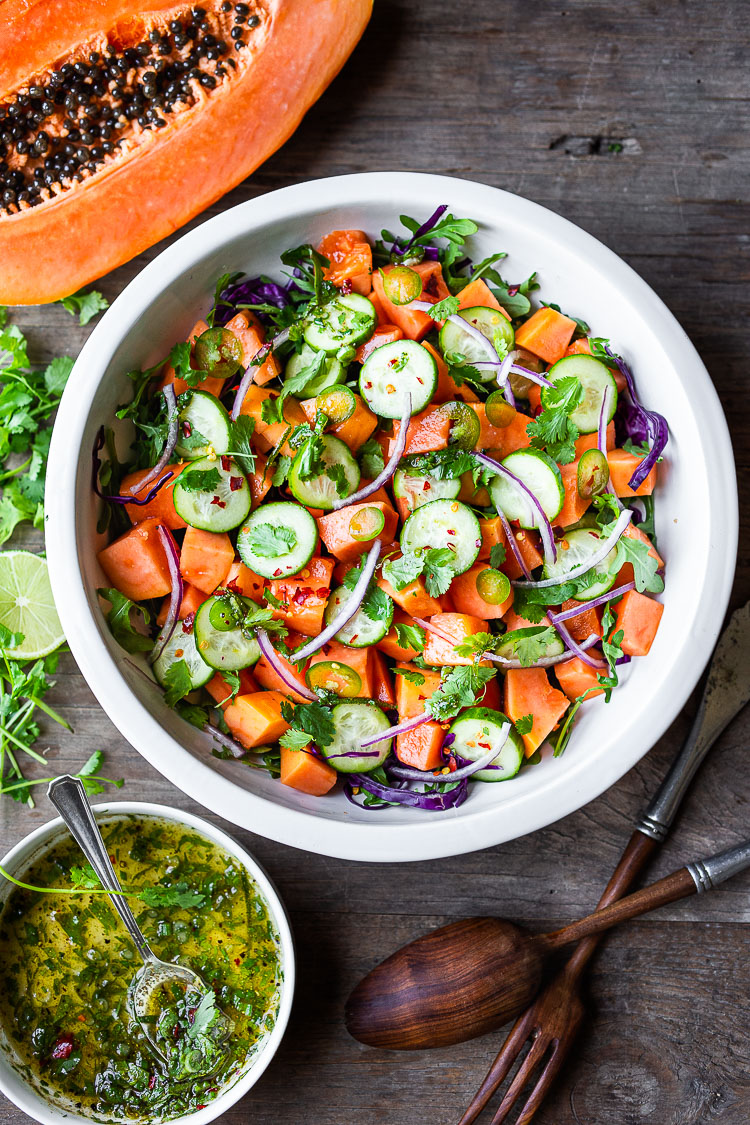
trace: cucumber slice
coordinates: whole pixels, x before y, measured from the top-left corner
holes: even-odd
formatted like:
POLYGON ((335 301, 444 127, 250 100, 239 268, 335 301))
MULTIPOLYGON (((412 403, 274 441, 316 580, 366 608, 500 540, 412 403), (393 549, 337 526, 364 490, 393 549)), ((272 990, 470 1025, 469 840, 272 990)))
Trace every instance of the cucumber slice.
MULTIPOLYGON (((519 660, 519 650, 521 642, 534 638, 545 632, 549 626, 541 625, 531 626, 509 631, 503 635, 497 647, 497 654, 508 660, 519 660)), ((543 651, 540 655, 540 659, 562 654, 566 647, 559 635, 555 634, 554 638, 548 641, 543 651)))
POLYGON ((235 461, 230 460, 226 469, 227 458, 221 457, 206 457, 192 462, 178 477, 173 490, 173 501, 176 512, 192 527, 217 533, 226 532, 240 525, 251 510, 251 492, 243 471, 235 461), (206 474, 205 481, 215 481, 206 488, 200 488, 201 474, 206 474))
MULTIPOLYGON (((297 397, 314 397, 322 391, 330 387, 343 382, 345 378, 346 368, 337 358, 326 356, 318 374, 313 376, 301 387, 294 392, 297 397)), ((309 366, 319 352, 311 348, 308 344, 304 344, 301 352, 292 354, 285 367, 284 378, 285 383, 299 375, 305 367, 309 366)))
POLYGON ((304 338, 307 344, 313 349, 335 355, 345 349, 353 347, 370 337, 377 322, 377 314, 374 306, 368 298, 355 293, 352 293, 336 297, 321 307, 305 321, 304 338))
POLYGON ((460 574, 469 569, 478 556, 482 541, 479 522, 473 511, 466 505, 456 500, 438 499, 421 506, 408 517, 401 532, 400 543, 403 552, 409 551, 416 552, 430 549, 447 547, 452 553, 452 562, 455 573, 460 574))
MULTIPOLYGON (((564 538, 557 543, 557 562, 544 566, 543 577, 553 578, 558 576, 562 579, 563 575, 578 565, 586 562, 601 545, 601 534, 598 530, 581 528, 577 530, 567 530, 564 534, 564 538)), ((594 569, 598 580, 584 591, 583 600, 589 600, 609 591, 615 583, 617 575, 615 563, 617 555, 616 545, 594 569)))
POLYGON ((318 532, 315 520, 305 508, 292 502, 277 502, 263 505, 254 512, 239 531, 237 537, 237 550, 243 563, 257 574, 267 579, 287 577, 297 573, 308 563, 314 552, 318 542, 318 532))
MULTIPOLYGON (((361 607, 354 616, 336 635, 336 641, 354 648, 361 648, 373 645, 383 639, 391 628, 394 608, 392 601, 388 598, 388 605, 385 617, 381 620, 372 620, 361 607)), ((328 625, 349 601, 352 592, 346 586, 340 586, 332 591, 327 604, 324 617, 328 625)))
POLYGON ((184 631, 183 622, 178 621, 172 636, 153 666, 153 670, 158 683, 163 687, 167 687, 167 674, 170 668, 181 660, 184 660, 188 668, 193 689, 203 686, 212 678, 215 670, 202 657, 197 648, 194 630, 184 631))
MULTIPOLYGON (((461 487, 461 478, 449 479, 440 479, 430 474, 419 474, 413 475, 405 468, 399 468, 396 472, 393 479, 393 490, 396 498, 405 500, 411 512, 435 499, 455 499, 459 494, 461 487)), ((408 465, 410 462, 404 461, 401 465, 408 465)))
MULTIPOLYGON (((325 472, 306 479, 301 479, 300 470, 304 468, 303 452, 301 449, 295 457, 288 475, 287 483, 292 493, 299 502, 310 507, 331 511, 334 501, 341 497, 333 479, 325 472)), ((321 439, 323 447, 321 458, 325 467, 336 471, 339 467, 343 472, 346 483, 345 497, 357 491, 360 481, 360 470, 356 460, 345 443, 332 435, 323 435, 321 439)))
MULTIPOLYGON (((610 401, 607 422, 611 421, 616 411, 618 394, 615 380, 609 368, 604 363, 591 356, 582 354, 564 357, 551 367, 547 374, 547 378, 554 383, 564 378, 574 377, 583 385, 583 397, 581 403, 570 415, 571 420, 578 428, 581 433, 595 432, 598 427, 605 388, 610 387, 610 401)), ((549 392, 547 388, 542 388, 541 395, 542 406, 546 405, 545 397, 549 392)))
MULTIPOLYGON (((501 312, 485 306, 475 306, 459 311, 458 315, 478 329, 494 346, 501 358, 514 347, 515 334, 511 324, 501 312)), ((472 364, 479 360, 487 360, 488 354, 471 334, 452 321, 447 319, 440 331, 439 341, 441 350, 446 359, 450 356, 463 356, 466 363, 472 364)), ((481 369, 483 381, 492 382, 496 376, 493 369, 481 369)))
POLYGON ((361 741, 389 729, 391 723, 380 707, 373 703, 356 701, 337 704, 331 711, 335 730, 333 741, 328 746, 319 748, 326 759, 337 771, 344 773, 359 773, 371 771, 384 763, 391 750, 392 739, 385 739, 363 750, 361 746, 361 741))
MULTIPOLYGON (((500 462, 527 486, 539 502, 548 520, 552 521, 559 513, 564 503, 565 495, 561 474, 557 465, 549 455, 542 451, 531 449, 524 449, 513 452, 500 462)), ((531 529, 538 526, 538 512, 532 503, 514 483, 499 474, 491 479, 489 488, 492 500, 498 511, 502 511, 508 520, 517 520, 522 528, 531 529)))
MULTIPOLYGON (((256 639, 244 636, 240 627, 236 625, 233 616, 228 611, 226 599, 219 595, 214 595, 202 604, 196 614, 194 622, 194 632, 197 648, 203 660, 217 670, 236 671, 251 666, 260 658, 260 650, 256 639)), ((242 597, 241 601, 249 606, 253 604, 250 600, 242 597)))
POLYGON ((400 340, 383 345, 370 354, 360 371, 359 386, 360 394, 373 412, 383 418, 397 419, 403 416, 407 393, 411 395, 411 407, 412 415, 424 409, 432 399, 437 386, 438 372, 436 360, 429 351, 416 341, 400 340))
POLYGON ((472 775, 472 780, 492 782, 508 780, 517 774, 524 760, 524 743, 512 724, 506 740, 503 724, 510 722, 503 713, 488 708, 474 707, 463 712, 451 725, 448 732, 455 736, 450 748, 456 755, 469 761, 475 761, 482 757, 497 743, 499 751, 486 768, 472 775))
POLYGON ((184 460, 197 460, 205 457, 211 452, 220 455, 225 454, 230 447, 231 422, 226 410, 216 397, 203 391, 196 390, 191 392, 186 403, 179 413, 178 430, 178 439, 175 451, 178 458, 184 460))

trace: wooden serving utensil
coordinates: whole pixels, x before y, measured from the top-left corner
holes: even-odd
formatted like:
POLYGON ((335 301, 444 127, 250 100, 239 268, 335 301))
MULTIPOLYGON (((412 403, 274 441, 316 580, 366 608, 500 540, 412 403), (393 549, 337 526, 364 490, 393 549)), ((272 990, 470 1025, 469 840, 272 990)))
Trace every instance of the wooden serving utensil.
POLYGON ((506 920, 486 917, 467 919, 444 926, 402 947, 366 975, 349 996, 344 1014, 350 1035, 369 1046, 395 1050, 414 1050, 452 1045, 492 1031, 520 1014, 539 991, 544 963, 549 954, 569 944, 687 896, 707 891, 750 865, 750 840, 715 856, 691 863, 662 879, 578 921, 548 934, 536 935, 506 920))

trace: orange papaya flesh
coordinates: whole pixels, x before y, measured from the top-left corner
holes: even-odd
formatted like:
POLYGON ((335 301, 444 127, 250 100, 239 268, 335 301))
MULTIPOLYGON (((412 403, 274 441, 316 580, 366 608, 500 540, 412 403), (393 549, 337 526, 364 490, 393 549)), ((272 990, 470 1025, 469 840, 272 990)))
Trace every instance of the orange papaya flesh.
POLYGON ((395 708, 396 704, 395 693, 391 674, 382 652, 374 647, 370 651, 370 655, 372 671, 374 698, 377 703, 386 709, 395 708))
MULTIPOLYGON (((431 405, 420 413, 414 415, 408 425, 404 456, 448 448, 451 423, 450 416, 437 405, 431 405)), ((390 440, 388 450, 388 458, 394 453, 401 423, 396 420, 393 427, 393 436, 390 440)))
MULTIPOLYGON (((347 669, 351 669, 360 678, 361 688, 358 694, 366 698, 374 698, 375 682, 370 649, 347 646, 335 641, 330 641, 321 647, 310 659, 309 668, 321 663, 343 666, 347 669)), ((332 668, 334 678, 336 669, 332 668)))
POLYGON ((637 496, 650 495, 656 486, 657 465, 653 466, 638 488, 634 490, 630 487, 629 480, 643 459, 623 449, 613 449, 608 451, 607 459, 610 471, 610 480, 617 496, 627 498, 637 496))
MULTIPOLYGON (((328 427, 327 431, 343 441, 351 451, 356 452, 373 433, 377 427, 377 417, 369 409, 359 395, 354 394, 355 408, 351 416, 344 421, 328 427)), ((309 424, 314 425, 317 412, 316 398, 302 400, 299 404, 309 424)))
MULTIPOLYGON (((124 51, 144 47, 119 109, 135 105, 127 90, 139 90, 143 112, 153 110, 158 119, 144 128, 123 113, 113 116, 112 153, 93 142, 78 173, 61 176, 57 184, 40 187, 33 174, 46 157, 36 155, 36 138, 42 133, 65 142, 67 109, 63 104, 27 133, 31 151, 12 160, 30 199, 5 204, 0 212, 0 304, 31 304, 49 302, 76 291, 173 232, 243 180, 293 133, 307 110, 338 72, 359 38, 371 14, 371 0, 269 0, 253 9, 252 18, 235 25, 233 8, 214 0, 204 0, 200 18, 189 3, 160 0, 126 6, 122 0, 76 0, 62 20, 58 0, 5 0, 0 6, 0 101, 13 105, 30 84, 39 85, 46 97, 66 84, 61 67, 95 54, 112 62, 125 60, 124 51), (201 81, 192 80, 178 95, 168 92, 171 67, 202 46, 201 81), (172 24, 176 20, 194 36, 187 47, 178 46, 172 24), (208 59, 204 40, 209 33, 221 46, 217 57, 208 59), (168 64, 153 80, 142 81, 157 58, 168 64), (150 33, 160 35, 163 53, 155 52, 150 33), (180 191, 174 190, 174 169, 180 168, 180 191), (239 40, 230 35, 233 27, 241 30, 239 40)), ((112 107, 112 94, 90 94, 87 108, 112 107)), ((86 120, 101 128, 105 116, 93 112, 86 120)))
MULTIPOLYGON (((178 619, 183 620, 194 615, 209 595, 187 583, 183 583, 183 594, 178 614, 178 619)), ((166 597, 160 608, 156 621, 157 625, 162 626, 166 620, 170 602, 170 598, 166 597)))
MULTIPOLYGON (((177 377, 174 367, 167 362, 157 389, 161 390, 167 385, 172 384, 176 395, 183 394, 188 388, 188 384, 184 379, 177 377)), ((224 386, 224 380, 210 376, 196 385, 194 389, 204 391, 217 397, 221 394, 224 386)), ((208 329, 208 324, 202 320, 197 322, 188 336, 188 343, 194 344, 195 339, 208 329)))
POLYGON ((316 636, 321 632, 323 625, 323 616, 331 589, 331 581, 335 560, 313 557, 297 575, 282 579, 272 579, 268 581, 267 586, 272 595, 281 605, 273 608, 273 616, 297 631, 307 636, 316 636))
MULTIPOLYGON (((429 720, 417 727, 398 735, 396 739, 396 756, 402 764, 418 769, 429 771, 440 770, 446 767, 442 754, 442 748, 446 733, 441 724, 433 720, 429 720)), ((447 770, 445 780, 449 780, 449 770, 447 770)))
MULTIPOLYGON (((204 687, 222 710, 226 709, 232 698, 233 688, 224 678, 218 671, 204 687)), ((259 683, 249 669, 242 669, 237 673, 239 680, 239 694, 247 694, 259 692, 259 683)))
MULTIPOLYGON (((401 329, 405 338, 419 341, 430 331, 434 324, 432 318, 424 312, 393 304, 385 294, 383 277, 380 270, 372 274, 373 289, 388 321, 401 329)), ((409 267, 419 274, 422 281, 423 289, 419 299, 426 302, 435 303, 451 295, 445 283, 442 273, 442 268, 438 262, 424 261, 409 267)), ((382 274, 387 274, 394 266, 385 266, 382 274)))
POLYGON ((517 346, 524 348, 548 363, 553 364, 563 357, 574 333, 576 325, 575 321, 551 308, 546 306, 538 310, 517 329, 515 339, 517 346))
POLYGON ((172 585, 166 557, 158 531, 160 525, 157 519, 147 519, 132 528, 98 553, 98 560, 107 577, 109 584, 133 601, 142 601, 165 596, 171 591, 172 585))
MULTIPOLYGON (((128 515, 134 525, 149 519, 156 519, 172 530, 179 530, 187 527, 186 522, 177 514, 173 500, 173 488, 178 476, 190 462, 182 462, 165 466, 164 473, 172 472, 171 477, 148 503, 139 505, 133 504, 127 505, 128 515)), ((132 495, 139 499, 145 498, 161 476, 143 487, 138 487, 139 482, 143 480, 151 470, 143 469, 127 474, 122 480, 119 494, 123 496, 132 495)))
POLYGON ((561 509, 557 516, 551 521, 553 526, 564 528, 579 522, 591 504, 591 498, 587 499, 581 496, 578 490, 578 460, 559 466, 564 490, 564 501, 561 509))
POLYGON ((392 542, 397 529, 398 521, 397 513, 390 504, 369 499, 338 511, 327 513, 317 519, 319 534, 328 551, 342 561, 358 560, 363 551, 370 549, 376 539, 384 544, 392 542), (364 522, 371 513, 380 513, 384 519, 382 529, 370 539, 365 541, 360 537, 366 532, 357 530, 361 523, 364 529, 364 522))
POLYGON ((458 294, 459 300, 459 310, 480 306, 491 308, 502 313, 507 319, 511 319, 492 293, 489 287, 483 279, 471 280, 458 294))
POLYGON ((281 747, 280 780, 282 784, 312 796, 323 796, 335 786, 338 776, 336 770, 316 755, 307 750, 292 750, 281 747))
POLYGON ((477 562, 467 571, 455 577, 452 582, 450 592, 455 608, 458 613, 488 620, 501 619, 513 604, 513 591, 512 587, 506 600, 498 604, 492 604, 484 599, 478 589, 477 580, 488 568, 487 562, 477 562))
POLYGON ((248 749, 275 742, 289 729, 289 725, 283 717, 281 707, 287 696, 279 691, 265 690, 236 696, 224 711, 224 718, 233 737, 248 749))
POLYGON ((530 757, 546 739, 558 723, 569 706, 568 696, 551 685, 545 669, 538 668, 508 669, 505 676, 505 713, 514 724, 528 714, 534 716, 531 730, 522 736, 526 756, 530 757))
POLYGON ((216 533, 191 527, 187 527, 180 552, 180 570, 184 579, 207 594, 211 594, 225 581, 234 560, 234 548, 227 533, 216 533))
POLYGON ((400 721, 405 721, 424 712, 426 703, 432 696, 439 686, 441 681, 440 672, 427 669, 419 669, 412 665, 401 664, 397 666, 410 673, 420 673, 425 682, 416 683, 411 681, 404 676, 397 674, 398 668, 394 670, 396 704, 400 721))
MULTIPOLYGON (((265 342, 265 330, 256 317, 248 311, 241 311, 228 321, 225 327, 235 335, 239 341, 242 351, 242 366, 246 369, 265 342)), ((264 362, 254 368, 253 381, 259 385, 263 385, 279 375, 280 367, 274 356, 270 355, 264 362)))
MULTIPOLYGON (((253 672, 256 680, 261 687, 272 690, 276 690, 298 703, 308 702, 307 697, 289 687, 287 683, 262 654, 254 667, 253 672)), ((299 668, 291 663, 284 655, 276 650, 279 660, 288 673, 290 678, 304 683, 304 674, 307 664, 299 668)), ((298 646, 305 638, 300 634, 290 630, 285 639, 287 646, 292 649, 298 646)))
POLYGON ((592 698, 603 693, 604 689, 598 686, 596 669, 585 663, 578 656, 555 666, 554 671, 560 687, 571 702, 575 701, 578 697, 586 692, 590 693, 585 698, 592 698))
POLYGON ((334 230, 322 239, 318 248, 319 252, 330 261, 330 265, 324 268, 323 274, 325 279, 348 292, 354 291, 366 296, 371 290, 372 258, 372 250, 365 232, 354 229, 334 230))
POLYGON ((630 590, 622 596, 615 608, 615 632, 623 631, 621 646, 625 654, 633 656, 642 656, 648 654, 655 638, 665 606, 653 599, 635 590, 630 590))
POLYGON ((377 643, 377 648, 388 656, 398 661, 409 661, 418 655, 419 650, 415 648, 402 646, 398 641, 398 636, 395 625, 400 624, 414 626, 414 620, 400 609, 395 609, 394 614, 394 624, 384 638, 377 643))
MULTIPOLYGON (((450 641, 432 630, 427 632, 424 651, 424 662, 434 666, 446 666, 469 665, 474 663, 474 657, 459 656, 455 651, 455 646, 461 643, 474 634, 488 631, 488 619, 464 613, 441 612, 432 616, 429 623, 452 640, 450 641)), ((487 662, 481 662, 486 666, 487 662)))

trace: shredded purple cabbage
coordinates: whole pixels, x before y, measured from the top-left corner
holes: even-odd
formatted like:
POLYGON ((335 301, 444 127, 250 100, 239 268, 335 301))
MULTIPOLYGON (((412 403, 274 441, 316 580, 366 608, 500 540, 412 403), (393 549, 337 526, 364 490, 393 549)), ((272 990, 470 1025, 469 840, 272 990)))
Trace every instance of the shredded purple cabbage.
MULTIPOLYGON (((448 205, 440 205, 428 219, 421 225, 404 246, 399 246, 398 242, 394 242, 391 248, 391 254, 403 256, 409 252, 417 239, 429 233, 448 209, 448 205)), ((424 258, 435 261, 440 257, 438 247, 424 246, 424 258)))
POLYGON ((621 395, 618 405, 617 418, 617 441, 621 444, 627 436, 635 443, 650 442, 650 452, 641 461, 628 482, 631 489, 635 490, 643 483, 651 469, 656 463, 668 441, 668 428, 666 420, 661 414, 646 409, 639 401, 636 393, 634 379, 628 366, 623 359, 612 352, 607 344, 604 349, 614 361, 626 381, 629 399, 621 395))
POLYGON ((356 798, 362 797, 362 793, 354 794, 353 788, 365 789, 373 796, 393 804, 400 804, 429 811, 442 811, 460 806, 468 795, 468 779, 464 778, 452 789, 446 792, 421 792, 415 789, 412 783, 405 782, 400 785, 387 786, 366 775, 350 774, 347 778, 344 788, 345 796, 354 804, 362 808, 362 802, 356 798))
MULTIPOLYGON (((289 292, 285 287, 275 282, 259 277, 238 282, 222 291, 220 299, 223 303, 219 304, 215 316, 215 325, 224 326, 236 313, 237 305, 264 304, 272 305, 280 309, 285 308, 290 302, 289 292)), ((264 325, 271 320, 266 313, 259 311, 255 313, 264 325)))

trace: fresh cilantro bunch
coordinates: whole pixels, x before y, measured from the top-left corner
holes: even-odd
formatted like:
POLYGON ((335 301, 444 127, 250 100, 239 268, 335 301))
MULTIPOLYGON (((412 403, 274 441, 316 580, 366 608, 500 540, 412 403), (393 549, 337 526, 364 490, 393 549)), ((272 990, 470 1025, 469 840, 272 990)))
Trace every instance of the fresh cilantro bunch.
POLYGON ((64 309, 74 316, 78 316, 79 323, 82 327, 87 324, 100 312, 108 308, 109 303, 99 291, 93 290, 86 292, 82 290, 61 299, 60 303, 64 309))
POLYGON ((37 529, 43 527, 43 506, 46 469, 52 430, 52 419, 73 366, 73 359, 65 356, 55 358, 43 369, 37 369, 29 361, 27 339, 17 326, 8 324, 6 309, 0 307, 0 485, 2 489, 0 500, 0 543, 7 541, 19 523, 30 520, 37 529))
POLYGON ((473 664, 464 666, 455 666, 445 673, 441 683, 426 704, 425 709, 436 721, 442 722, 453 718, 464 708, 473 706, 489 681, 497 674, 495 668, 483 668, 473 664))

